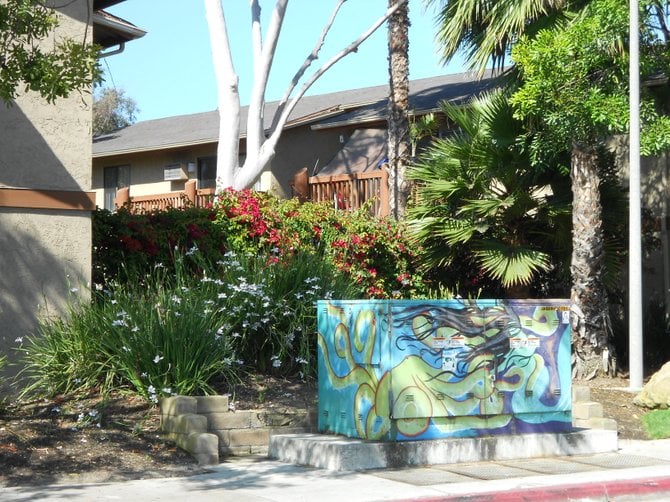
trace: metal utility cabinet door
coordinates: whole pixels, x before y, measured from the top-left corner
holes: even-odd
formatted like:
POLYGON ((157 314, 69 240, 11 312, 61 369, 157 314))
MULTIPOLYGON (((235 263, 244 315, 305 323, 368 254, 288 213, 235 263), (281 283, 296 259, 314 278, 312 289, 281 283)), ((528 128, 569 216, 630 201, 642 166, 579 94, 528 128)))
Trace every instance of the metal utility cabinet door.
POLYGON ((569 300, 438 300, 432 301, 402 300, 318 301, 319 431, 336 433, 359 438, 396 441, 536 432, 559 432, 571 430, 571 388, 569 300))

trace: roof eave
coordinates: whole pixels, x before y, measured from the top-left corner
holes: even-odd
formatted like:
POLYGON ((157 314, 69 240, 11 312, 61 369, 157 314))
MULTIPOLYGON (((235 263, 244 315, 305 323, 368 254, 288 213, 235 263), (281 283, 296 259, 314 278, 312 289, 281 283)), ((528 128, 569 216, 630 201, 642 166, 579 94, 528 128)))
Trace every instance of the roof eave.
POLYGON ((125 155, 161 151, 210 144, 216 144, 219 139, 207 139, 205 140, 193 141, 154 146, 150 146, 102 152, 93 152, 92 158, 105 158, 125 155))
MULTIPOLYGON (((311 126, 311 130, 324 130, 336 128, 354 126, 388 120, 386 115, 375 115, 366 117, 349 120, 345 120, 336 122, 329 122, 324 124, 316 123, 311 126)), ((419 110, 414 110, 410 111, 410 116, 420 116, 441 111, 441 108, 437 107, 419 110)))

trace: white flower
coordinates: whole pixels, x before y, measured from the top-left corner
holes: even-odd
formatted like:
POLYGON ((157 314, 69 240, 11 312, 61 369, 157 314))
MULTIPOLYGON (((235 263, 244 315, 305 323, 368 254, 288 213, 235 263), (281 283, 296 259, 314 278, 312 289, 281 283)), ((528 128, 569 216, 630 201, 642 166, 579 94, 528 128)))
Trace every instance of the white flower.
POLYGON ((172 392, 171 388, 167 387, 161 389, 163 393, 167 394, 171 394, 172 392))
POLYGON ((78 288, 74 287, 73 287, 69 289, 70 293, 76 293, 80 290, 78 288))
POLYGON ((126 322, 122 319, 117 319, 112 322, 112 326, 127 326, 126 322))
POLYGON ((17 337, 15 340, 16 343, 22 343, 23 341, 23 337, 17 337))
POLYGON ((153 360, 154 363, 157 364, 162 360, 164 359, 164 357, 159 355, 156 355, 153 360))
POLYGON ((223 299, 227 298, 227 294, 225 293, 219 293, 218 296, 219 299, 223 299))
POLYGON ((272 366, 276 368, 280 367, 281 365, 282 364, 280 358, 279 360, 279 356, 273 355, 271 358, 272 362, 272 366))
POLYGON ((139 327, 138 326, 134 326, 131 331, 133 332, 137 332, 139 331, 139 327))

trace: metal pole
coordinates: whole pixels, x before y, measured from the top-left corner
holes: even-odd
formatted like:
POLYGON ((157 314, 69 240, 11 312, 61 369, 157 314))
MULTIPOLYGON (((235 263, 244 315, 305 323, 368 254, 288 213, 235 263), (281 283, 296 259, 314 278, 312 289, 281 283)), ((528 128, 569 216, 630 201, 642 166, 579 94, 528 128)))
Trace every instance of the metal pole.
POLYGON ((643 333, 642 310, 641 223, 640 166, 639 69, 639 13, 638 0, 629 0, 629 37, 630 41, 629 86, 630 127, 629 136, 629 289, 629 354, 630 390, 636 390, 641 389, 643 385, 643 333))

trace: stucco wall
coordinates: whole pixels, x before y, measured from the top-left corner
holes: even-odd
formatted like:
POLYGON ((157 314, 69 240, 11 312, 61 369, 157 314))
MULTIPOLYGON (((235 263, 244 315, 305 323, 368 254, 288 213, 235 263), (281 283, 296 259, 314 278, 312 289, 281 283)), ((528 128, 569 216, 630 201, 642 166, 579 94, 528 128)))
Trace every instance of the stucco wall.
MULTIPOLYGON (((35 332, 40 315, 56 315, 63 312, 71 287, 85 296, 90 279, 91 259, 91 223, 89 211, 0 207, 0 324, 0 350, 16 360, 16 340, 35 332)), ((90 163, 91 153, 91 95, 78 93, 50 104, 36 94, 20 94, 12 107, 2 109, 0 116, 0 186, 15 188, 78 191, 90 191, 91 179, 90 163)), ((79 0, 62 9, 61 23, 55 36, 66 36, 81 40, 91 36, 91 29, 86 30, 90 2, 79 0)))
MULTIPOLYGON (((321 167, 328 163, 342 147, 339 135, 344 133, 339 130, 312 131, 308 126, 285 130, 276 148, 276 154, 269 167, 261 176, 255 188, 265 191, 269 191, 283 197, 292 197, 291 184, 294 174, 303 167, 308 167, 311 173, 315 166, 321 167)), ((130 165, 131 196, 151 195, 183 190, 185 181, 163 182, 163 170, 165 165, 181 162, 185 164, 189 162, 197 163, 198 158, 216 155, 216 143, 185 148, 100 157, 93 159, 93 187, 96 193, 96 204, 100 207, 104 207, 104 167, 130 165)), ((189 179, 197 178, 197 173, 189 173, 189 179)), ((345 142, 349 134, 347 131, 344 135, 345 142)))
MULTIPOLYGON (((661 155, 652 157, 642 157, 640 163, 640 184, 642 209, 646 212, 649 218, 644 219, 645 231, 650 232, 653 224, 653 236, 656 240, 656 246, 651 249, 645 246, 643 250, 642 276, 643 298, 643 310, 648 309, 651 304, 665 305, 666 315, 670 314, 670 231, 668 218, 670 209, 670 201, 668 195, 668 184, 670 176, 670 154, 666 153, 661 155)), ((622 181, 627 189, 629 174, 629 155, 627 137, 618 137, 610 143, 614 150, 620 170, 622 181)), ((626 268, 623 285, 627 289, 628 277, 626 268)))
MULTIPOLYGON (((177 163, 197 163, 197 158, 216 156, 216 144, 185 148, 102 157, 93 159, 93 188, 96 194, 96 203, 100 208, 104 207, 104 168, 108 167, 128 165, 130 169, 131 196, 139 196, 165 193, 173 191, 182 191, 187 180, 171 181, 163 181, 165 165, 177 163)), ((197 179, 197 171, 189 174, 189 179, 197 179)))

